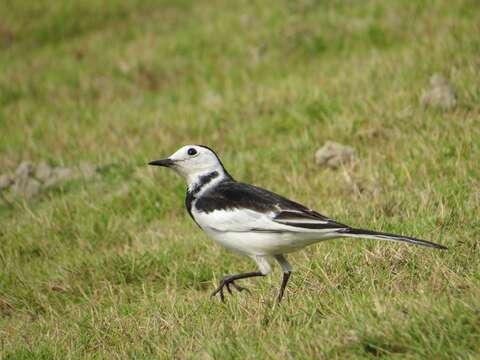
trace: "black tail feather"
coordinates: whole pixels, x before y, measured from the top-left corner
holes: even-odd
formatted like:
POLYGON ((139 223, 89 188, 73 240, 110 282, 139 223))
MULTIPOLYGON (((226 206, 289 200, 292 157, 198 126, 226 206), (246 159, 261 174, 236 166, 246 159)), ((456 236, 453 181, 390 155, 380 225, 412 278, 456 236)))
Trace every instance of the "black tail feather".
POLYGON ((358 237, 395 241, 411 243, 412 244, 425 246, 440 249, 447 250, 448 248, 442 245, 432 242, 411 237, 394 234, 361 229, 351 228, 346 228, 338 231, 338 233, 345 235, 343 236, 358 237))

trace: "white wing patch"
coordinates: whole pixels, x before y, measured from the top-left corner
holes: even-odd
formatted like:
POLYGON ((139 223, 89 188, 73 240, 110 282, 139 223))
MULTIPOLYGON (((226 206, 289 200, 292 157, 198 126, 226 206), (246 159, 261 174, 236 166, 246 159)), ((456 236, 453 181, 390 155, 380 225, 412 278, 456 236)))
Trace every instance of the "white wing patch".
POLYGON ((331 222, 327 220, 323 220, 315 218, 309 217, 305 217, 305 213, 298 211, 288 211, 288 212, 290 216, 281 217, 281 218, 277 216, 275 217, 275 221, 280 223, 287 224, 290 222, 296 223, 315 224, 327 224, 331 223, 331 222))
POLYGON ((278 216, 284 214, 275 212, 263 213, 248 209, 229 209, 227 210, 217 210, 207 213, 199 212, 194 209, 193 215, 198 224, 203 228, 207 228, 219 232, 255 232, 288 233, 309 233, 330 232, 334 229, 339 229, 343 227, 338 224, 321 219, 301 218, 301 212, 298 212, 297 216, 278 216))
POLYGON ((275 222, 299 228, 305 228, 310 229, 319 230, 330 229, 328 230, 345 228, 348 227, 343 224, 334 221, 312 210, 305 209, 305 211, 289 209, 278 212, 273 219, 275 222))

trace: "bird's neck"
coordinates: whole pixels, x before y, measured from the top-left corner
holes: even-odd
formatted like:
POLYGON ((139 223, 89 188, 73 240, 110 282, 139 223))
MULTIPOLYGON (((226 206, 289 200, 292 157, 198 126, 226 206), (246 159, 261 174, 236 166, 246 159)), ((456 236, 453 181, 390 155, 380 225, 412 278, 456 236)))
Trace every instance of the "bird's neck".
POLYGON ((190 180, 188 186, 188 191, 192 196, 197 197, 202 193, 215 186, 219 183, 225 180, 232 179, 228 173, 222 169, 213 170, 199 174, 190 180))

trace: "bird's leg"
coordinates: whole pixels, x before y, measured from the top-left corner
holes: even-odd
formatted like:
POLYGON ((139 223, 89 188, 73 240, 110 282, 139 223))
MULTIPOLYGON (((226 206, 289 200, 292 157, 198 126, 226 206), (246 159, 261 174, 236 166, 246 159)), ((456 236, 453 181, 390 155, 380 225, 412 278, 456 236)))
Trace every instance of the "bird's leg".
POLYGON ((278 303, 280 303, 283 297, 285 289, 291 274, 293 270, 287 259, 285 255, 279 254, 274 256, 274 257, 278 262, 281 266, 283 271, 283 275, 282 282, 279 294, 277 299, 278 303))
POLYGON ((236 290, 241 291, 246 290, 246 288, 240 286, 234 283, 237 280, 253 277, 260 276, 265 276, 260 272, 248 272, 250 273, 245 273, 227 276, 223 278, 218 287, 212 294, 212 296, 219 294, 223 303, 225 301, 224 290, 225 286, 231 295, 232 292, 229 285, 232 285, 236 290))
POLYGON ((282 282, 280 290, 278 297, 278 303, 280 303, 283 297, 285 288, 286 288, 287 283, 291 274, 291 271, 287 271, 289 272, 284 272, 283 275, 282 282))

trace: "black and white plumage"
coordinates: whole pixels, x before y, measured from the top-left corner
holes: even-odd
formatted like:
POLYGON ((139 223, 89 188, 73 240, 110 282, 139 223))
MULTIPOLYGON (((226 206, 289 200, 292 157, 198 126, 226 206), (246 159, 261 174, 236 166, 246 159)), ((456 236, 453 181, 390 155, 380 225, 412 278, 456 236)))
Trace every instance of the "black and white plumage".
POLYGON ((284 274, 278 300, 281 300, 292 269, 284 255, 323 240, 346 237, 356 237, 404 242, 446 250, 444 246, 428 241, 400 235, 353 228, 329 218, 317 212, 265 189, 235 181, 225 169, 215 152, 206 146, 198 145, 188 145, 181 148, 167 159, 152 161, 150 165, 169 167, 185 178, 188 186, 185 204, 190 216, 205 233, 216 242, 228 249, 250 257, 256 262, 260 271, 226 276, 212 295, 219 294, 224 301, 224 287, 231 293, 231 287, 240 291, 245 289, 236 284, 236 280, 257 276, 264 276, 272 271, 268 260, 273 257, 281 266, 284 274))

